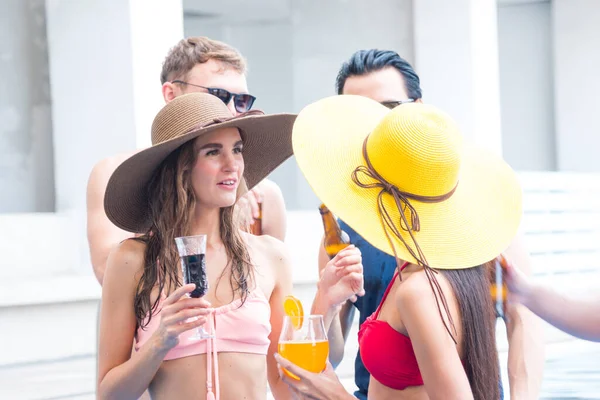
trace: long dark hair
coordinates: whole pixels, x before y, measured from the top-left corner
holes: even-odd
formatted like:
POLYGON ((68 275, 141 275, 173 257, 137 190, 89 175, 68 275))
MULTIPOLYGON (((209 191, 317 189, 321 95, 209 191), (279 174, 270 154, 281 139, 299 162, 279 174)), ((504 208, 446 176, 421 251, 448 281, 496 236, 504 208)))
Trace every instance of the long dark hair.
POLYGON ((495 334, 495 316, 490 292, 489 265, 486 264, 472 268, 451 270, 439 270, 448 280, 457 299, 461 315, 462 324, 463 360, 466 374, 475 400, 495 400, 500 398, 499 385, 500 376, 498 355, 496 347, 495 334))
MULTIPOLYGON (((179 259, 174 238, 190 234, 196 201, 191 182, 191 172, 198 157, 193 145, 194 141, 190 141, 169 155, 155 172, 147 188, 147 195, 151 221, 150 227, 145 234, 135 239, 146 244, 144 267, 143 273, 138 283, 134 303, 137 326, 145 328, 155 312, 160 299, 160 293, 169 294, 181 285, 179 259), (159 295, 154 301, 150 300, 154 287, 158 287, 159 295)), ((220 209, 220 236, 226 250, 228 262, 223 274, 227 271, 227 267, 231 268, 230 284, 234 293, 240 294, 242 301, 246 299, 253 276, 253 269, 246 246, 238 229, 239 225, 234 219, 234 206, 220 209)))

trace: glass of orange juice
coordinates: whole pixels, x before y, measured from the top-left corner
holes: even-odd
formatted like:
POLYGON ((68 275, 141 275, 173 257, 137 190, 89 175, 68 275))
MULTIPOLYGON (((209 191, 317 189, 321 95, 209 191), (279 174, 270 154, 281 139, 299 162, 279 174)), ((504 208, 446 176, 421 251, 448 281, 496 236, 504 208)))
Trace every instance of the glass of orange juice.
MULTIPOLYGON (((283 325, 278 345, 278 351, 281 356, 300 367, 306 370, 316 373, 320 373, 325 369, 329 351, 329 345, 323 321, 322 315, 311 315, 307 316, 297 315, 285 315, 283 325)), ((284 373, 293 378, 299 380, 299 378, 285 369, 284 373)))

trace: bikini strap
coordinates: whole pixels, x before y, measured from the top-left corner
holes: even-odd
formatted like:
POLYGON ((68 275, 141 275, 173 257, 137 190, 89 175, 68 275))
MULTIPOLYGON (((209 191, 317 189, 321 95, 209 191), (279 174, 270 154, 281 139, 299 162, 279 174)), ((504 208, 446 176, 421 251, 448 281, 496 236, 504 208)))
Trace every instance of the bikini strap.
MULTIPOLYGON (((381 301, 375 312, 374 317, 376 319, 378 318, 381 308, 387 297, 396 278, 398 277, 399 272, 396 268, 394 275, 385 291, 381 301)), ((404 262, 400 268, 400 271, 404 270, 409 264, 409 262, 404 262)))

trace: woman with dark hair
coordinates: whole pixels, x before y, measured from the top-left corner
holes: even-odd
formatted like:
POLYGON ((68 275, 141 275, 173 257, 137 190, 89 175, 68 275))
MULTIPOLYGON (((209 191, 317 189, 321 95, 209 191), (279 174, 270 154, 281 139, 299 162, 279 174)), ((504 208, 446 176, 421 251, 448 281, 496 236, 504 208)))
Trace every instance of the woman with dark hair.
MULTIPOLYGON (((294 152, 301 170, 317 195, 328 208, 372 245, 397 259, 397 270, 375 313, 362 324, 359 333, 360 357, 371 376, 369 399, 456 399, 499 400, 499 368, 494 331, 495 316, 490 294, 487 263, 506 249, 517 231, 521 215, 521 192, 514 172, 498 156, 465 142, 453 120, 435 107, 422 104, 406 104, 392 110, 366 97, 342 95, 321 100, 305 108, 295 122, 293 136, 294 152)), ((310 374, 277 355, 280 366, 299 376, 299 381, 283 377, 293 391, 318 399, 350 399, 330 367, 322 374, 310 374)), ((337 310, 320 301, 324 294, 317 292, 312 312, 329 316, 325 320, 330 323, 337 310)))
MULTIPOLYGON (((157 114, 152 127, 153 146, 134 155, 117 168, 107 186, 105 198, 106 214, 116 226, 131 232, 144 232, 142 236, 122 242, 109 257, 103 288, 99 348, 99 372, 97 392, 100 399, 136 399, 148 388, 153 399, 267 399, 267 381, 277 398, 289 398, 288 387, 280 381, 274 357, 283 319, 283 300, 292 290, 290 263, 283 243, 269 236, 255 236, 239 229, 240 223, 234 220, 234 205, 239 196, 259 182, 292 154, 291 131, 295 116, 288 114, 265 116, 261 111, 251 111, 235 117, 218 97, 203 93, 193 93, 176 97, 157 114), (198 299, 195 284, 182 285, 182 272, 175 237, 206 235, 205 263, 208 292, 198 299), (210 335, 199 339, 194 337, 200 326, 210 335), (131 343, 135 340, 136 353, 131 356, 131 343)), ((350 249, 336 258, 337 265, 360 269, 360 252, 350 249)))

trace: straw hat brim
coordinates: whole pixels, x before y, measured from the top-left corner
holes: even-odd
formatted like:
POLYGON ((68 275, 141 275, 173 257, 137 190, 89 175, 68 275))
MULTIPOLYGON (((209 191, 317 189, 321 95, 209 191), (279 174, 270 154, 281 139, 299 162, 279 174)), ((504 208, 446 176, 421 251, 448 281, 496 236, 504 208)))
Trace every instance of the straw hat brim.
POLYGON ((257 115, 231 120, 202 128, 196 128, 180 136, 151 147, 137 153, 122 163, 114 172, 109 180, 105 194, 104 205, 107 216, 116 226, 127 231, 137 233, 146 232, 150 226, 147 192, 147 186, 156 170, 168 155, 184 144, 200 136, 223 128, 234 127, 239 128, 244 144, 243 154, 245 166, 244 175, 248 189, 256 185, 293 154, 290 137, 286 137, 285 132, 291 132, 296 114, 277 114, 275 115, 257 115))
MULTIPOLYGON (((459 180, 456 190, 449 199, 438 203, 424 203, 411 200, 420 218, 420 231, 413 233, 431 267, 439 269, 457 269, 473 267, 491 260, 506 249, 517 232, 522 214, 521 191, 516 174, 500 157, 489 151, 469 145, 464 145, 459 180)), ((358 187, 352 180, 352 172, 359 166, 364 165, 362 150, 364 140, 388 112, 387 108, 372 100, 357 96, 334 96, 309 105, 299 114, 294 126, 292 139, 295 157, 301 170, 315 193, 331 211, 374 246, 388 254, 393 255, 393 251, 384 231, 376 199, 381 189, 367 189, 358 187)), ((411 263, 416 261, 399 239, 392 236, 398 257, 411 263)), ((384 194, 385 207, 394 221, 400 221, 400 214, 391 195, 384 194)), ((409 234, 401 230, 404 239, 412 244, 409 234)))

